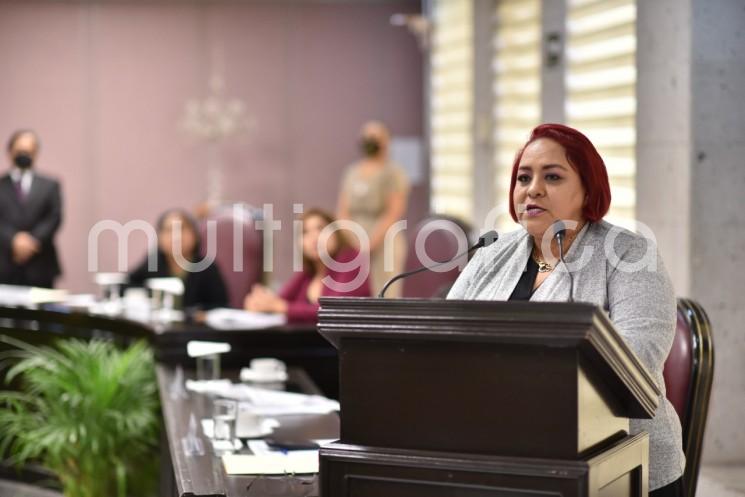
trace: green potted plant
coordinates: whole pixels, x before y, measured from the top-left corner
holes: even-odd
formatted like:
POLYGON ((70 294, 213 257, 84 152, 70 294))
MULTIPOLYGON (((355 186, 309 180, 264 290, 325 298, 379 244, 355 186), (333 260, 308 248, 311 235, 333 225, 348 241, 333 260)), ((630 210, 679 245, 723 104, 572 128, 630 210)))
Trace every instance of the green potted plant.
POLYGON ((158 443, 159 407, 152 352, 145 343, 139 342, 124 350, 107 341, 60 340, 53 346, 35 346, 7 337, 0 337, 3 342, 16 348, 4 352, 2 366, 8 368, 5 379, 7 384, 13 382, 15 390, 0 391, 0 449, 11 462, 19 465, 31 461, 39 463, 59 477, 65 497, 126 497, 133 476, 141 477, 141 470, 153 475, 153 468, 143 468, 143 462, 150 466, 158 443))

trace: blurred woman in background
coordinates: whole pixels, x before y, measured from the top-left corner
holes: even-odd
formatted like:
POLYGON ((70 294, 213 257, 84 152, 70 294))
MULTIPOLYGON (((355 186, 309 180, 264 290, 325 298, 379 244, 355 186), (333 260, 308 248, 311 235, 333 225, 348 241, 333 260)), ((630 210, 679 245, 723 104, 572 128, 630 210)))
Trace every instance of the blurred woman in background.
POLYGON ((353 248, 342 233, 337 230, 332 233, 326 242, 326 253, 337 263, 344 266, 352 266, 354 269, 329 267, 323 262, 319 248, 319 239, 324 228, 336 221, 332 215, 320 209, 312 208, 303 215, 302 250, 303 270, 295 274, 282 288, 278 294, 259 284, 255 285, 245 299, 244 306, 246 310, 260 312, 281 313, 286 315, 289 322, 314 322, 317 318, 320 297, 337 296, 354 296, 363 297, 370 296, 370 291, 367 265, 357 249, 353 248), (362 264, 355 264, 354 260, 359 260, 362 264))
POLYGON ((129 286, 144 286, 146 279, 164 277, 178 277, 184 282, 184 291, 182 306, 184 310, 204 310, 228 305, 227 293, 223 279, 216 265, 212 263, 202 270, 194 271, 189 267, 191 263, 195 263, 200 256, 201 241, 197 223, 184 209, 170 209, 161 215, 156 226, 158 239, 155 255, 151 254, 135 269, 129 275, 129 286), (148 262, 153 255, 158 262, 154 270, 148 269, 148 262), (180 249, 181 264, 175 251, 180 249), (174 245, 174 238, 179 238, 181 242, 174 245))
MULTIPOLYGON (((392 251, 392 260, 386 262, 384 246, 388 229, 395 223, 403 218, 406 212, 409 190, 409 182, 402 168, 389 160, 390 135, 388 129, 380 122, 372 121, 365 124, 362 129, 360 145, 364 156, 360 161, 350 166, 344 176, 341 186, 338 204, 338 219, 350 220, 359 224, 369 236, 369 247, 360 247, 361 252, 369 254, 372 291, 377 294, 384 285, 386 281, 403 270, 404 260, 406 253, 406 237, 403 231, 398 232, 389 242, 393 244, 392 251)), ((395 284, 387 291, 387 296, 392 297, 400 296, 400 284, 395 284)))

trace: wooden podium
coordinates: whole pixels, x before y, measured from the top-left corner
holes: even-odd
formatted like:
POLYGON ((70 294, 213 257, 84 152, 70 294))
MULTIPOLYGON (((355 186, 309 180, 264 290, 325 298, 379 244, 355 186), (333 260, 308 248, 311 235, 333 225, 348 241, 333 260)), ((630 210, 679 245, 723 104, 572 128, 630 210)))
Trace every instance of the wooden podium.
POLYGON ((350 497, 536 497, 541 496, 648 497, 648 434, 629 435, 629 418, 650 418, 656 409, 660 391, 643 365, 618 335, 605 312, 589 304, 553 303, 323 298, 319 315, 319 332, 339 350, 341 426, 340 440, 320 451, 321 497, 350 497))

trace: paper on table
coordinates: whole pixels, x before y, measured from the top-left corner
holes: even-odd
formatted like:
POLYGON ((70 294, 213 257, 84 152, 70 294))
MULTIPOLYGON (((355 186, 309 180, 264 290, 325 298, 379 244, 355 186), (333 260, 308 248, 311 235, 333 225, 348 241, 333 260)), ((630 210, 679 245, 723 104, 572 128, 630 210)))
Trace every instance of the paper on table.
POLYGON ((52 303, 57 303, 64 302, 68 295, 68 291, 63 289, 51 289, 31 287, 29 298, 33 304, 52 303))
POLYGON ((339 402, 320 396, 308 395, 296 393, 271 390, 243 385, 233 385, 230 389, 223 391, 221 396, 250 402, 252 413, 263 416, 276 416, 292 414, 323 414, 340 410, 339 402))
POLYGON ((286 453, 274 453, 257 455, 235 454, 223 455, 222 460, 227 474, 259 474, 263 475, 317 473, 319 469, 318 451, 313 449, 308 451, 293 451, 286 453))
POLYGON ((49 289, 34 287, 28 287, 9 285, 0 285, 0 304, 11 307, 27 307, 38 304, 64 302, 68 295, 67 290, 57 289, 49 289))
MULTIPOLYGON (((259 427, 250 430, 258 432, 258 436, 263 436, 270 435, 280 424, 278 420, 273 418, 268 418, 261 420, 259 427)), ((214 435, 214 420, 210 418, 206 418, 201 420, 202 426, 202 431, 206 437, 212 439, 214 435)), ((239 424, 236 420, 236 437, 242 437, 241 428, 239 424)), ((247 431, 244 427, 242 431, 247 431)))
POLYGON ((268 446, 265 440, 247 440, 247 448, 251 451, 252 455, 266 455, 276 451, 268 446))
POLYGON ((285 314, 270 314, 246 311, 237 309, 221 308, 209 310, 206 314, 206 323, 213 328, 225 330, 236 329, 258 329, 285 325, 287 321, 285 314))
POLYGON ((324 414, 340 410, 339 402, 325 397, 264 389, 240 384, 234 384, 225 379, 201 381, 186 380, 186 389, 199 393, 210 393, 238 401, 248 401, 251 405, 251 412, 260 416, 277 416, 297 414, 324 414))
POLYGON ((12 285, 0 285, 0 304, 10 307, 21 306, 28 306, 32 304, 30 297, 30 287, 24 287, 12 285))
POLYGON ((69 294, 66 299, 64 303, 70 307, 83 308, 90 308, 96 304, 96 297, 92 294, 69 294))
POLYGON ((185 383, 186 389, 197 393, 221 395, 231 390, 232 386, 231 381, 227 379, 209 380, 194 380, 188 379, 185 383))

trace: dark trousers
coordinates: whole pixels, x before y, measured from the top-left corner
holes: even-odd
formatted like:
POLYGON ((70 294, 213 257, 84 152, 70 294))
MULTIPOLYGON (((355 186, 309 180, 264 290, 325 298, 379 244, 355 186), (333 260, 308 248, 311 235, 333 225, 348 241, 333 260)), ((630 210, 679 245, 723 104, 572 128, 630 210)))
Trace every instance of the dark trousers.
POLYGON ((649 497, 686 497, 682 478, 681 478, 663 487, 657 489, 649 493, 649 497))

